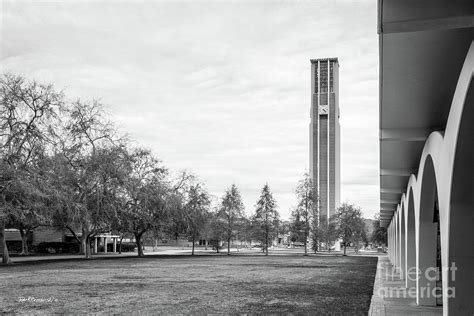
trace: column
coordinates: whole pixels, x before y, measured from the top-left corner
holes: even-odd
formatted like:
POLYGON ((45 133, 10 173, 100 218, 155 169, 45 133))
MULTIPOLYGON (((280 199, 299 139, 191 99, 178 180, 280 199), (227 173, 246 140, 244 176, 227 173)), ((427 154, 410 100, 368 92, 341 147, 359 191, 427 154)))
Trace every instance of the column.
POLYGON ((94 254, 97 254, 98 250, 98 242, 97 237, 94 237, 94 254))
POLYGON ((401 254, 400 257, 400 278, 401 280, 405 280, 406 270, 406 232, 405 228, 404 221, 402 221, 401 229, 401 233, 400 238, 401 236, 400 243, 401 254))
POLYGON ((419 227, 419 256, 417 262, 417 267, 420 272, 419 278, 416 282, 417 292, 417 304, 424 306, 436 306, 436 297, 432 295, 432 291, 436 286, 436 279, 437 235, 437 223, 421 223, 419 227))
POLYGON ((114 237, 113 240, 113 251, 115 254, 116 250, 117 242, 117 238, 114 237))
POLYGON ((394 224, 392 220, 391 229, 391 246, 390 244, 391 250, 391 264, 394 265, 395 263, 395 251, 394 234, 394 224))
POLYGON ((389 253, 389 257, 390 263, 394 264, 393 263, 393 254, 392 237, 392 228, 393 226, 391 222, 390 225, 388 227, 388 241, 389 253))
POLYGON ((107 237, 104 237, 103 239, 104 249, 104 253, 107 253, 107 237))

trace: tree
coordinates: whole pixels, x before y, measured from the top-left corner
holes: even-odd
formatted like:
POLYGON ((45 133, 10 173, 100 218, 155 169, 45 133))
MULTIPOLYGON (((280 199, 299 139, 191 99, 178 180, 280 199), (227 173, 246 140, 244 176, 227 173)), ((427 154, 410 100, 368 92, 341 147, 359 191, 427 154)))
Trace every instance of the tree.
POLYGON ((202 232, 205 227, 206 223, 209 219, 209 209, 210 201, 208 193, 203 189, 202 185, 197 184, 190 187, 188 193, 187 201, 184 207, 186 216, 186 220, 187 232, 188 236, 192 239, 192 255, 194 255, 195 242, 197 238, 201 237, 202 232))
POLYGON ((80 243, 86 258, 92 258, 90 243, 97 234, 111 230, 111 224, 115 215, 116 209, 114 205, 118 192, 118 185, 123 181, 126 152, 123 139, 119 137, 112 123, 106 120, 102 106, 97 101, 87 102, 78 100, 69 106, 65 118, 65 122, 57 141, 58 152, 53 158, 51 175, 56 186, 56 224, 61 225, 70 231, 80 243), (80 236, 74 232, 78 229, 82 230, 80 236))
POLYGON ((348 203, 343 203, 336 211, 335 217, 337 226, 338 237, 342 239, 342 244, 344 248, 344 255, 346 255, 346 247, 350 245, 353 242, 358 242, 365 230, 365 225, 363 221, 360 208, 348 203))
POLYGON ((378 213, 375 217, 375 221, 373 223, 373 230, 371 238, 372 243, 375 245, 381 245, 386 246, 387 244, 387 231, 386 227, 384 227, 380 226, 380 220, 379 215, 378 213))
POLYGON ((171 192, 165 181, 167 170, 161 166, 159 161, 153 156, 149 150, 138 148, 128 154, 128 172, 123 183, 121 196, 123 201, 122 207, 118 210, 117 217, 117 228, 130 233, 134 235, 137 244, 138 254, 140 257, 144 255, 143 251, 142 238, 145 233, 161 222, 168 219, 171 192))
POLYGON ((241 197, 240 193, 237 187, 233 183, 230 188, 226 190, 221 202, 221 206, 218 212, 218 219, 221 220, 223 227, 224 225, 225 239, 227 240, 228 252, 227 254, 230 255, 230 245, 231 239, 237 235, 240 222, 243 215, 244 206, 241 197))
POLYGON ((276 202, 267 183, 262 190, 260 198, 257 201, 256 207, 256 211, 252 219, 254 229, 255 237, 258 240, 264 245, 264 250, 266 255, 268 255, 268 250, 270 242, 274 239, 278 227, 279 221, 279 214, 276 208, 276 202))
POLYGON ((294 208, 291 212, 291 216, 289 228, 290 232, 290 241, 293 242, 300 242, 304 243, 305 234, 304 233, 304 222, 302 218, 301 209, 299 208, 294 208))
POLYGON ((14 189, 22 177, 29 172, 31 164, 43 151, 45 144, 49 142, 50 138, 54 133, 54 122, 58 117, 58 113, 61 109, 63 104, 63 94, 55 91, 51 85, 43 85, 33 81, 29 81, 22 77, 7 74, 0 77, 0 198, 0 247, 2 254, 2 263, 7 265, 10 261, 5 239, 5 226, 8 219, 13 217, 17 221, 23 217, 24 208, 19 208, 15 201, 15 194, 14 189))
POLYGON ((296 212, 294 218, 299 221, 295 223, 295 228, 299 229, 302 234, 302 238, 304 243, 305 255, 307 255, 307 243, 311 225, 313 221, 318 215, 317 204, 317 200, 316 189, 310 176, 308 173, 305 173, 302 179, 297 184, 296 193, 298 201, 296 212))
POLYGON ((208 221, 207 221, 203 235, 206 240, 209 240, 214 249, 218 254, 221 247, 221 243, 226 237, 226 224, 224 219, 219 217, 219 211, 217 210, 210 213, 208 221))
POLYGON ((332 242, 337 239, 336 219, 333 215, 328 221, 324 216, 322 221, 313 220, 313 224, 311 228, 312 247, 315 253, 318 251, 319 245, 321 242, 325 244, 327 250, 330 251, 332 242))
POLYGON ((252 241, 255 236, 255 228, 251 219, 244 216, 241 219, 239 227, 238 237, 240 240, 245 242, 247 246, 251 246, 252 241))

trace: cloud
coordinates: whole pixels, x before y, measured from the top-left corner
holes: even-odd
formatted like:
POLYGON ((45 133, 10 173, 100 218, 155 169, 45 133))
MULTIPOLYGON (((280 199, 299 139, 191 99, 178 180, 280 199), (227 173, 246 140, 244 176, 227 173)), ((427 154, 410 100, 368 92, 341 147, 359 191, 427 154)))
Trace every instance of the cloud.
POLYGON ((248 213, 252 212, 261 188, 267 181, 274 191, 284 218, 289 216, 291 207, 296 204, 294 189, 309 163, 308 129, 310 102, 310 58, 338 56, 340 63, 340 98, 342 138, 342 195, 361 205, 369 218, 378 207, 378 54, 375 2, 370 1, 305 1, 297 2, 263 1, 157 2, 145 1, 111 2, 105 1, 49 2, 3 1, 1 43, 1 68, 54 84, 72 97, 100 98, 118 125, 139 143, 151 148, 171 169, 190 169, 198 174, 214 195, 221 196, 227 186, 235 182, 242 191, 248 213))

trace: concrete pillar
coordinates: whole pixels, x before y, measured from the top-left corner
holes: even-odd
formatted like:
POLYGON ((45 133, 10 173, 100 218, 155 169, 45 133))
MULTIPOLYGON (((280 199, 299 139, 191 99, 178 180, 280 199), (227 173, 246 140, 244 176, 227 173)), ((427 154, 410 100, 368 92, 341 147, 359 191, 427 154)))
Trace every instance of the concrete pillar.
POLYGON ((394 266, 397 270, 399 267, 400 248, 399 235, 399 228, 398 217, 397 215, 396 222, 394 229, 394 246, 395 244, 394 253, 395 258, 394 263, 395 261, 394 266))
POLYGON ((94 253, 97 254, 98 250, 98 242, 97 237, 94 237, 94 253))
POLYGON ((394 253, 395 249, 394 238, 394 226, 392 221, 390 232, 390 246, 391 264, 394 265, 395 258, 394 253))
POLYGON ((393 266, 394 262, 394 252, 393 235, 393 221, 390 225, 389 234, 389 246, 390 252, 389 250, 390 257, 390 261, 393 266))
POLYGON ((414 190, 410 189, 407 217, 406 230, 405 240, 406 244, 405 260, 406 268, 405 280, 405 285, 407 289, 416 289, 417 270, 416 265, 416 252, 415 211, 414 196, 413 191, 414 190))
POLYGON ((400 280, 404 280, 405 279, 406 269, 406 253, 405 232, 403 229, 400 235, 400 280))
POLYGON ((117 242, 117 238, 113 238, 113 251, 114 253, 118 251, 116 251, 117 242))
POLYGON ((437 242, 437 223, 426 223, 420 224, 419 231, 418 257, 417 262, 418 272, 420 272, 419 277, 416 283, 417 291, 417 304, 424 306, 436 306, 436 297, 432 295, 432 289, 436 287, 436 271, 433 270, 436 268, 437 242))
POLYGON ((104 249, 104 253, 107 253, 107 237, 104 237, 103 239, 104 249))
POLYGON ((411 231, 409 226, 406 236, 406 264, 405 285, 408 289, 416 287, 417 272, 416 263, 416 252, 414 223, 411 231))

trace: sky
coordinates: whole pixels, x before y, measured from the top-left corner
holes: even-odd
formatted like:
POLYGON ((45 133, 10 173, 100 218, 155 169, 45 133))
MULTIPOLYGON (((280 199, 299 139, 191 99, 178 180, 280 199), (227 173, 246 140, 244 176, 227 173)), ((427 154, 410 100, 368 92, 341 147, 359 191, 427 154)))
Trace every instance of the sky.
POLYGON ((0 0, 0 71, 18 74, 46 83, 51 83, 70 98, 99 99, 121 131, 127 133, 134 144, 150 148, 163 164, 175 172, 186 170, 198 176, 213 196, 220 197, 233 182, 240 188, 247 214, 252 214, 263 185, 268 183, 277 201, 281 217, 287 220, 296 203, 295 186, 309 168, 310 76, 310 58, 338 57, 340 65, 341 183, 341 202, 346 201, 360 206, 365 217, 372 218, 379 208, 378 94, 378 41, 376 23, 376 0, 281 1, 258 0, 228 1, 14 1, 0 0))

